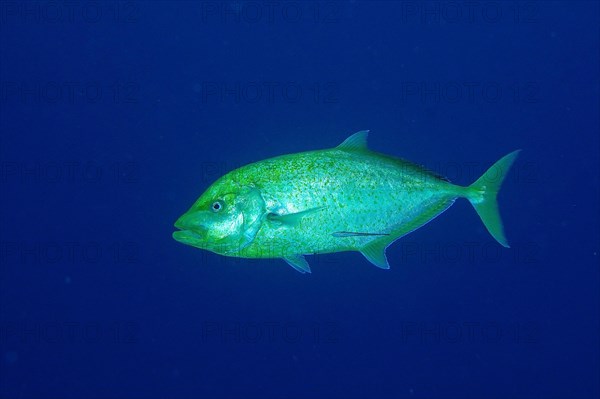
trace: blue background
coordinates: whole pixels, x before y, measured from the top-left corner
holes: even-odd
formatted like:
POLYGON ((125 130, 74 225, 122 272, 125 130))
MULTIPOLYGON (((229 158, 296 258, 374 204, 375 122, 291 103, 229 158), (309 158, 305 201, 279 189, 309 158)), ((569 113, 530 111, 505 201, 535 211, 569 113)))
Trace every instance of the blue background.
POLYGON ((597 2, 501 2, 497 3, 415 2, 182 2, 67 3, 45 2, 3 2, 0 11, 0 154, 1 158, 0 335, 0 398, 236 398, 240 397, 341 398, 594 398, 599 396, 598 194, 599 128, 599 7, 597 2), (336 146, 352 132, 371 128, 370 147, 420 163, 462 184, 470 184, 496 159, 517 148, 524 149, 499 197, 511 250, 494 244, 467 201, 460 201, 440 218, 388 248, 390 271, 375 268, 356 252, 309 257, 313 275, 301 275, 279 260, 241 260, 225 258, 176 243, 171 237, 173 223, 216 178, 237 166, 280 154, 336 146))

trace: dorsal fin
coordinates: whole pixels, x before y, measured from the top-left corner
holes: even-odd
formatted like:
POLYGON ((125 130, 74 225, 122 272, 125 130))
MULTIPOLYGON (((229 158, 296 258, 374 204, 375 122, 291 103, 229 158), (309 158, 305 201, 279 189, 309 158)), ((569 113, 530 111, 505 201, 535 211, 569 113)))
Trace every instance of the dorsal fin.
POLYGON ((368 150, 367 144, 367 140, 369 132, 369 130, 364 130, 353 134, 335 148, 342 150, 351 151, 364 151, 368 150))

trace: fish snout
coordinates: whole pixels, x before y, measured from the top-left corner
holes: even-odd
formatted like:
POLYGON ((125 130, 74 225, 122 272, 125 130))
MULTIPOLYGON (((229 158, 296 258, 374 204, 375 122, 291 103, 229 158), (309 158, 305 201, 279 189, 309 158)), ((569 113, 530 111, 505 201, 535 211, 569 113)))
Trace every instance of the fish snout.
POLYGON ((192 213, 187 213, 181 216, 175 223, 175 227, 180 230, 185 231, 189 231, 194 233, 198 236, 203 236, 207 233, 207 228, 202 224, 203 218, 201 212, 196 212, 192 213))

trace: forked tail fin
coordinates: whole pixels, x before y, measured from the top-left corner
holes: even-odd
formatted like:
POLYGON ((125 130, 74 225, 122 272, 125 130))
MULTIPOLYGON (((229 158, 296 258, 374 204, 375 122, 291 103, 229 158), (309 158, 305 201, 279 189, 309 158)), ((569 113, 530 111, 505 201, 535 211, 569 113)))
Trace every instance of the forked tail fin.
POLYGON ((466 196, 474 207, 488 231, 499 243, 505 247, 510 247, 505 236, 502 221, 498 210, 497 195, 501 185, 514 161, 521 150, 517 150, 510 153, 499 160, 486 171, 480 178, 467 188, 467 192, 466 196))

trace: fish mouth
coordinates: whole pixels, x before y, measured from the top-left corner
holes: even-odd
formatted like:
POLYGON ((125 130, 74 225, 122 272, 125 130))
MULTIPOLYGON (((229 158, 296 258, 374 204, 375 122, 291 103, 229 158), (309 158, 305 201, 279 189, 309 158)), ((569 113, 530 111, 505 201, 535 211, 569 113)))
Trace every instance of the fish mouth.
POLYGON ((175 222, 175 227, 179 230, 172 233, 172 237, 177 241, 181 242, 185 244, 194 245, 198 245, 205 241, 207 233, 207 229, 203 226, 196 223, 191 223, 189 218, 184 215, 175 222))
POLYGON ((184 230, 179 230, 172 233, 172 236, 174 240, 184 244, 203 249, 206 247, 206 234, 203 234, 197 230, 182 229, 184 230))

